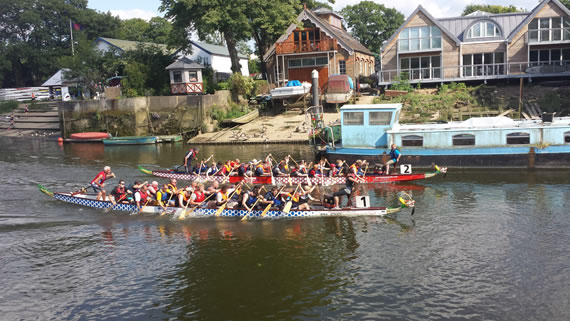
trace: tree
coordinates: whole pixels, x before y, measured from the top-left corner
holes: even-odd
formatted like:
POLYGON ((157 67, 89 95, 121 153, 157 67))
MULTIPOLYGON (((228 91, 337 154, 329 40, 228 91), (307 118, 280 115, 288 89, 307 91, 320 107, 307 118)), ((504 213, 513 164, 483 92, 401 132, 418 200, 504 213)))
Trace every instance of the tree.
POLYGON ((489 13, 499 14, 502 13, 521 12, 522 10, 512 5, 507 6, 495 5, 472 4, 471 4, 467 5, 461 15, 465 16, 476 11, 481 11, 489 13))
POLYGON ((232 72, 237 73, 241 71, 237 48, 237 43, 241 40, 246 40, 251 37, 252 29, 249 23, 247 13, 251 8, 251 1, 245 0, 234 0, 230 1, 222 0, 198 0, 188 1, 162 0, 161 10, 165 12, 165 18, 173 20, 173 26, 177 34, 177 38, 181 43, 183 49, 189 48, 189 41, 188 32, 196 30, 201 40, 214 32, 219 32, 223 34, 230 55, 232 72))
POLYGON ((137 18, 125 20, 121 20, 121 25, 119 31, 119 39, 125 40, 136 41, 144 42, 149 40, 148 35, 150 27, 149 23, 143 19, 137 18))
POLYGON ((392 8, 387 8, 383 5, 370 1, 362 1, 355 5, 345 7, 340 11, 344 17, 346 25, 350 29, 353 36, 373 52, 379 52, 383 42, 389 38, 402 24, 404 20, 404 15, 392 8))
POLYGON ((560 1, 566 8, 570 9, 570 0, 560 0, 560 1))
POLYGON ((148 41, 159 44, 169 44, 169 37, 172 31, 172 24, 167 19, 160 17, 152 17, 149 22, 148 41))

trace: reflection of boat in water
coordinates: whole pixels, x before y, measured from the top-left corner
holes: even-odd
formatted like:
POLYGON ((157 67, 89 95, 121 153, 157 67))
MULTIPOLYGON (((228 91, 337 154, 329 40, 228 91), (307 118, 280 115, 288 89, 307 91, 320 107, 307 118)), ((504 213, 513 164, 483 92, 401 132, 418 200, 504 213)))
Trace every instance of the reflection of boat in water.
MULTIPOLYGON (((280 210, 270 210, 262 217, 263 210, 254 210, 250 212, 244 209, 225 209, 220 212, 219 216, 226 217, 243 217, 247 215, 251 218, 260 219, 287 218, 330 217, 331 216, 382 216, 398 212, 406 205, 399 207, 378 207, 356 208, 345 208, 335 209, 323 207, 319 207, 309 210, 292 210, 287 213, 280 210)), ((40 191, 49 196, 61 201, 73 204, 87 207, 120 211, 133 212, 137 212, 137 207, 132 204, 118 204, 114 205, 108 201, 97 201, 94 195, 79 194, 52 192, 38 184, 40 191)), ((140 213, 160 215, 164 213, 178 217, 182 214, 188 218, 215 217, 219 209, 198 208, 194 209, 185 209, 177 207, 170 207, 165 211, 159 206, 144 206, 140 213)))
POLYGON ((92 143, 70 144, 64 144, 64 149, 72 152, 70 153, 78 157, 81 159, 92 160, 97 160, 104 159, 105 153, 104 145, 99 142, 92 143))

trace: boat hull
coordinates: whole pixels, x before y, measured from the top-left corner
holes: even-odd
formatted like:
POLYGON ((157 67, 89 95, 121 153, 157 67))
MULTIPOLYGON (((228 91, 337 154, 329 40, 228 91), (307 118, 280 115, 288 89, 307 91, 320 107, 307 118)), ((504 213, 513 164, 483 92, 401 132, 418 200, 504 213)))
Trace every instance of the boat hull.
MULTIPOLYGON (((443 163, 450 167, 457 168, 561 168, 570 168, 570 146, 550 146, 543 148, 528 146, 515 147, 475 148, 440 149, 409 149, 403 148, 400 164, 410 164, 416 168, 427 168, 443 163)), ((389 160, 387 149, 330 148, 320 152, 317 158, 326 157, 331 162, 339 159, 346 160, 348 164, 360 158, 374 163, 384 163, 389 160)))
MULTIPOLYGON (((265 216, 261 216, 263 210, 256 210, 249 212, 243 209, 224 209, 219 216, 226 217, 243 217, 247 215, 252 218, 264 219, 279 218, 300 218, 315 217, 338 216, 382 216, 398 212, 401 208, 373 207, 368 208, 343 208, 334 210, 325 208, 306 211, 299 211, 293 210, 288 213, 283 212, 279 210, 269 210, 265 216)), ((86 195, 74 196, 68 193, 53 193, 53 197, 58 200, 68 203, 87 207, 120 211, 133 212, 137 211, 137 206, 129 204, 118 204, 113 206, 109 201, 97 201, 86 195)), ((192 211, 186 210, 185 217, 189 218, 214 217, 218 209, 198 208, 192 211)), ((161 207, 155 206, 145 206, 141 212, 144 214, 160 214, 164 212, 161 207)), ((183 213, 184 209, 171 207, 166 210, 166 214, 174 215, 176 217, 183 213)))
POLYGON ((104 132, 84 132, 80 133, 75 133, 70 135, 70 138, 76 140, 98 140, 105 139, 109 138, 109 134, 104 132))
MULTIPOLYGON (((231 176, 227 177, 223 176, 216 176, 196 175, 172 172, 164 170, 151 171, 152 176, 173 179, 194 181, 192 180, 205 181, 217 181, 221 183, 237 183, 244 180, 248 183, 270 185, 276 184, 285 185, 342 185, 346 184, 346 177, 300 177, 296 176, 288 177, 277 177, 263 176, 259 177, 231 176)), ((410 181, 430 178, 440 173, 438 172, 433 172, 429 173, 405 174, 377 175, 368 175, 364 176, 364 183, 372 184, 381 183, 389 183, 403 181, 410 181)), ((143 172, 148 174, 148 170, 143 172)))
POLYGON ((142 137, 138 137, 134 136, 132 137, 116 137, 108 139, 104 139, 103 142, 105 146, 110 145, 108 146, 117 145, 135 145, 154 144, 158 141, 156 136, 142 137))

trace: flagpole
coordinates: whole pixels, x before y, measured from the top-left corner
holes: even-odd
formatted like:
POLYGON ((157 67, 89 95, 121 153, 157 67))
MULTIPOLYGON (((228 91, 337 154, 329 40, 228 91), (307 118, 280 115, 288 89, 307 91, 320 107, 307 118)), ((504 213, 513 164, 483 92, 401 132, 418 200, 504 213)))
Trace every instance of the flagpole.
POLYGON ((72 27, 72 22, 70 18, 69 20, 70 32, 71 46, 72 52, 72 56, 74 56, 74 46, 72 27))

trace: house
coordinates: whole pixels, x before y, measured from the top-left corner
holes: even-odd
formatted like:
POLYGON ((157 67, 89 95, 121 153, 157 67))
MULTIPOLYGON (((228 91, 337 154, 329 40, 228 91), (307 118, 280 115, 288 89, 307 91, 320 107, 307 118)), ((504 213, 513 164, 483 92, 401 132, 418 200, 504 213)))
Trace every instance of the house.
POLYGON ((342 17, 329 9, 321 8, 311 11, 305 7, 296 20, 301 23, 290 25, 286 31, 269 49, 263 58, 267 65, 269 82, 281 86, 288 80, 295 80, 311 82, 311 73, 315 68, 319 73, 319 86, 323 89, 329 75, 336 74, 346 74, 356 79, 360 76, 368 76, 374 73, 374 54, 350 35, 342 26, 342 17))
MULTIPOLYGON (((190 39, 191 50, 191 54, 186 55, 181 52, 178 53, 179 57, 185 57, 204 66, 211 66, 216 73, 216 78, 218 81, 225 80, 232 74, 231 65, 231 61, 228 49, 224 46, 209 44, 196 41, 190 39)), ((248 60, 248 56, 240 53, 238 53, 242 75, 249 76, 248 60)))
POLYGON ((194 62, 186 57, 182 57, 175 62, 165 68, 165 69, 169 71, 170 77, 171 94, 199 94, 204 92, 204 88, 202 76, 202 70, 204 67, 200 64, 194 62))
POLYGON ((476 80, 485 82, 489 79, 557 77, 570 75, 570 11, 557 0, 542 0, 531 12, 494 14, 478 11, 466 16, 436 19, 420 5, 384 44, 381 50, 381 70, 379 74, 379 85, 388 85, 400 78, 407 78, 412 83, 436 83, 476 80))
POLYGON ((175 52, 175 50, 169 49, 167 45, 163 44, 159 44, 147 42, 132 41, 102 37, 100 37, 95 40, 95 44, 97 49, 102 52, 107 52, 113 50, 115 50, 117 54, 119 54, 129 50, 135 50, 139 46, 157 46, 162 49, 165 54, 171 54, 175 52))
POLYGON ((59 70, 47 80, 42 84, 42 87, 48 87, 49 95, 50 98, 58 99, 62 99, 66 101, 71 99, 71 95, 69 93, 69 87, 74 87, 78 85, 76 80, 71 80, 66 78, 66 74, 72 70, 65 68, 59 70))

